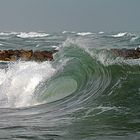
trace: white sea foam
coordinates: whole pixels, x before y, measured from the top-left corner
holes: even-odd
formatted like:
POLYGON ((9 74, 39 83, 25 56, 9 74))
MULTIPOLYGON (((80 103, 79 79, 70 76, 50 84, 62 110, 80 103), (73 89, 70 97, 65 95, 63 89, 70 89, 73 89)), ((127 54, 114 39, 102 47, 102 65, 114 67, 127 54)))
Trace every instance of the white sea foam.
POLYGON ((68 32, 69 31, 63 31, 62 33, 64 34, 68 32))
POLYGON ((138 38, 139 40, 139 36, 134 36, 136 37, 132 37, 130 41, 131 42, 133 42, 137 40, 138 38))
POLYGON ((27 32, 21 32, 21 33, 17 35, 17 37, 24 38, 30 38, 43 37, 49 36, 49 34, 43 33, 34 32, 30 32, 26 33, 27 32))
POLYGON ((37 87, 41 82, 46 81, 54 74, 56 70, 55 70, 49 62, 38 63, 36 62, 18 62, 10 65, 8 70, 1 69, 0 72, 0 103, 1 107, 24 107, 33 105, 38 103, 34 98, 34 93, 37 87))
POLYGON ((63 31, 62 33, 64 34, 69 33, 77 33, 74 31, 63 31))
POLYGON ((84 117, 89 117, 90 115, 94 116, 92 115, 96 116, 98 113, 98 115, 111 110, 118 111, 122 108, 121 107, 111 106, 105 106, 99 105, 101 106, 98 106, 94 108, 89 108, 86 113, 84 117), (97 113, 92 113, 95 112, 97 113))
POLYGON ((93 52, 94 57, 102 64, 105 66, 114 65, 115 64, 120 65, 125 64, 123 65, 128 65, 132 66, 136 65, 140 66, 140 58, 138 59, 125 59, 122 57, 115 57, 115 59, 112 55, 112 53, 107 51, 108 50, 104 50, 98 53, 93 52))
POLYGON ((102 31, 100 31, 99 34, 104 34, 104 32, 102 31))
POLYGON ((128 34, 126 33, 128 32, 123 32, 121 33, 117 33, 119 34, 112 35, 112 37, 122 37, 128 34))
POLYGON ((16 32, 0 32, 0 35, 3 36, 16 35, 18 33, 16 32))
POLYGON ((77 33, 77 35, 84 36, 88 35, 92 35, 94 33, 88 32, 81 32, 77 33))
POLYGON ((52 46, 52 48, 56 49, 54 50, 58 50, 61 49, 57 46, 52 46))

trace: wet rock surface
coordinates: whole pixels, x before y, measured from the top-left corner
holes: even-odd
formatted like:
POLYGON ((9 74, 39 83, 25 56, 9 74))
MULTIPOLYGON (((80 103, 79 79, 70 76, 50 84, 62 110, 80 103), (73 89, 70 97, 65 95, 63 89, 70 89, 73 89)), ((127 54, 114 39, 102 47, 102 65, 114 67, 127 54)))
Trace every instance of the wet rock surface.
POLYGON ((53 60, 53 54, 58 51, 55 50, 51 51, 41 51, 25 50, 0 50, 0 61, 18 61, 16 60, 29 61, 31 60, 36 61, 49 61, 53 60))
POLYGON ((136 59, 140 58, 140 48, 132 49, 127 49, 123 48, 125 49, 111 49, 111 52, 116 56, 122 57, 126 59, 136 59))
MULTIPOLYGON (((25 50, 0 50, 0 61, 15 61, 19 60, 24 61, 52 61, 53 59, 53 54, 57 52, 57 50, 47 51, 41 51, 25 50)), ((112 53, 117 57, 122 57, 126 59, 136 59, 140 58, 140 48, 132 49, 127 49, 123 48, 125 49, 112 49, 108 51, 112 53)))

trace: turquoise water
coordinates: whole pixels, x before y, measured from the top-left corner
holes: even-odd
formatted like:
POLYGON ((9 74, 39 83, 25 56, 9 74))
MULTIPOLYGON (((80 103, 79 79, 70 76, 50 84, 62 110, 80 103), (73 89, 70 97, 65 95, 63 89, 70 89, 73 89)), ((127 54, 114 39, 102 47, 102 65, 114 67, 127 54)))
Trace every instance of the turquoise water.
POLYGON ((31 32, 27 33, 8 32, 0 33, 0 49, 20 49, 49 50, 56 49, 60 50, 54 55, 54 61, 50 62, 36 62, 32 61, 28 62, 21 61, 15 62, 0 62, 0 139, 18 139, 23 140, 27 139, 56 140, 122 140, 136 140, 140 139, 140 84, 140 59, 131 60, 133 59, 125 60, 123 58, 115 57, 110 53, 104 50, 114 48, 135 48, 140 46, 140 35, 138 32, 132 33, 127 32, 119 33, 102 33, 92 33, 88 32, 84 33, 70 32, 65 31, 62 33, 56 33, 52 34, 31 32))

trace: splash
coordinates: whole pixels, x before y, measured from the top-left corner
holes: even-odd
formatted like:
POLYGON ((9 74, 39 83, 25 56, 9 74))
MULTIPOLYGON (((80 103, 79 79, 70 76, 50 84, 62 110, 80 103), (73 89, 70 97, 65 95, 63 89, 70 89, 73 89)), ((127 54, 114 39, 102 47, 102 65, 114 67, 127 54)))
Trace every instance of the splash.
POLYGON ((1 69, 0 72, 0 100, 1 102, 0 103, 1 107, 22 107, 31 106, 39 103, 34 99, 34 93, 36 90, 37 86, 43 82, 43 81, 47 81, 55 72, 56 71, 49 62, 38 63, 34 62, 19 62, 15 63, 10 63, 7 69, 1 69))

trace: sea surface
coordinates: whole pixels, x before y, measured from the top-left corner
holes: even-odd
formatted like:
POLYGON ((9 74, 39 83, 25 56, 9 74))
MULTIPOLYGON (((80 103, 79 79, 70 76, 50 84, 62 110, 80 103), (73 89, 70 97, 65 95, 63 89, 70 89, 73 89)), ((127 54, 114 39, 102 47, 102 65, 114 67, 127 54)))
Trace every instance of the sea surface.
POLYGON ((57 49, 58 51, 54 56, 54 60, 52 61, 37 62, 33 61, 0 62, 0 139, 5 140, 140 140, 140 59, 129 59, 127 60, 120 57, 114 57, 112 53, 104 50, 115 48, 119 49, 124 48, 135 48, 140 47, 140 32, 112 32, 108 33, 100 32, 76 32, 64 31, 61 33, 54 33, 50 34, 43 32, 0 32, 0 50, 12 49, 39 50, 50 50, 57 49))

